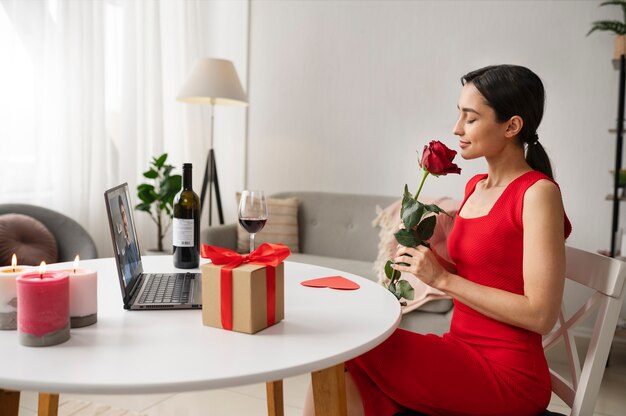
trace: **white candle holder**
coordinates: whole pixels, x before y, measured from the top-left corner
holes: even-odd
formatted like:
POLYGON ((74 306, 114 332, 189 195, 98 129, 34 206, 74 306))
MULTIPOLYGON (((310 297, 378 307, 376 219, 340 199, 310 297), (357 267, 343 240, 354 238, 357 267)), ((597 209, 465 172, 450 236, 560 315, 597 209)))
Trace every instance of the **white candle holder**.
POLYGON ((0 330, 17 330, 17 299, 16 278, 25 273, 33 271, 35 269, 30 266, 25 266, 18 265, 14 266, 8 266, 0 267, 0 330))

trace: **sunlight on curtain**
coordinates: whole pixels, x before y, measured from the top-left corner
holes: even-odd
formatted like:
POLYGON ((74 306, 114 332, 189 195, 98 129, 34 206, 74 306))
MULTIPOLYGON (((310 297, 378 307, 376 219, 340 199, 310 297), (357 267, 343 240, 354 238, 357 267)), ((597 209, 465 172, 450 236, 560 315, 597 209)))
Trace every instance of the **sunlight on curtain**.
MULTIPOLYGON (((163 152, 171 154, 168 160, 180 170, 183 162, 194 163, 194 186, 199 191, 208 144, 206 139, 209 126, 208 109, 181 104, 175 98, 194 61, 200 56, 210 56, 209 39, 218 44, 208 17, 221 7, 230 10, 229 3, 186 0, 0 0, 0 47, 3 63, 0 67, 0 152, 3 162, 0 178, 0 203, 19 202, 45 206, 68 215, 86 228, 96 243, 100 256, 111 256, 112 250, 102 195, 106 189, 127 181, 136 205, 136 185, 144 180, 142 174, 151 158, 163 152)), ((154 226, 145 214, 137 212, 135 216, 142 249, 150 248, 156 241, 154 226)), ((246 17, 246 9, 239 3, 232 13, 246 17)), ((246 55, 238 44, 240 55, 246 55)))
POLYGON ((35 63, 24 42, 20 37, 2 6, 0 4, 0 46, 5 64, 1 70, 0 85, 0 112, 2 119, 0 126, 0 153, 3 157, 3 170, 0 186, 0 202, 19 201, 32 202, 49 197, 50 185, 39 183, 39 154, 35 137, 37 133, 34 121, 38 116, 36 103, 38 96, 35 82, 35 63), (37 185, 37 196, 33 191, 30 185, 25 187, 25 183, 37 185))
POLYGON ((0 113, 7 119, 0 123, 1 155, 11 155, 0 181, 0 202, 23 202, 47 207, 61 212, 76 220, 85 227, 96 241, 101 252, 108 235, 104 221, 103 192, 108 182, 107 178, 112 172, 112 144, 105 125, 105 83, 104 79, 105 9, 110 3, 99 1, 87 1, 1 0, 0 5, 0 50, 6 51, 4 65, 0 67, 0 113))

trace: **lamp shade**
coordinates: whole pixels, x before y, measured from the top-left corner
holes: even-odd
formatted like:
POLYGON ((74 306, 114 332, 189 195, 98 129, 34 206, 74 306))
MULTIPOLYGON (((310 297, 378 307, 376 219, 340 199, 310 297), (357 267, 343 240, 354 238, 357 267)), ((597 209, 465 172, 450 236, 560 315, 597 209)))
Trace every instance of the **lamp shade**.
POLYGON ((195 63, 185 83, 179 93, 177 100, 189 103, 198 104, 235 105, 247 105, 247 98, 232 62, 228 60, 212 58, 202 58, 195 63))

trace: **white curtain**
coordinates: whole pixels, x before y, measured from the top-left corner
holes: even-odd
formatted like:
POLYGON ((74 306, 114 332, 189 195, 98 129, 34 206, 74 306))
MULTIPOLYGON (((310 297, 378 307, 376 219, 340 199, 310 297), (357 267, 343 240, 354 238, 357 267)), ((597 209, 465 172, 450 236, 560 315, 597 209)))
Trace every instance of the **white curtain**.
POLYGON ((0 202, 24 202, 50 207, 75 219, 88 229, 94 239, 101 240, 106 231, 100 226, 104 212, 102 205, 102 190, 106 184, 107 167, 110 160, 110 147, 106 141, 104 75, 103 1, 62 2, 2 0, 0 10, 0 50, 6 51, 0 71, 0 111, 4 120, 0 122, 1 154, 8 160, 0 185, 0 202))
MULTIPOLYGON (((0 0, 0 50, 3 56, 0 69, 0 153, 3 161, 0 170, 0 202, 23 202, 46 206, 64 213, 81 223, 96 241, 100 256, 110 256, 112 252, 104 205, 103 191, 120 183, 127 181, 136 205, 136 185, 145 180, 142 175, 152 157, 168 151, 169 160, 180 172, 183 161, 194 163, 194 188, 199 192, 208 143, 208 111, 200 106, 192 107, 175 101, 178 91, 196 58, 210 55, 209 46, 215 46, 208 21, 216 6, 229 7, 228 3, 187 0, 0 0)), ((142 250, 156 246, 156 229, 145 213, 134 212, 142 250)), ((239 2, 237 11, 240 15, 248 10, 239 2)))
MULTIPOLYGON (((124 2, 124 49, 122 63, 122 98, 119 139, 116 144, 120 157, 120 176, 128 182, 133 197, 137 184, 146 180, 140 174, 147 169, 150 158, 168 152, 168 163, 175 165, 177 173, 182 173, 182 162, 190 162, 194 164, 195 189, 199 194, 201 173, 206 151, 206 140, 202 140, 203 126, 207 125, 208 117, 203 120, 200 112, 189 113, 187 105, 176 101, 176 97, 189 69, 197 57, 207 55, 208 34, 204 32, 206 17, 211 13, 208 9, 210 2, 200 1, 137 1, 124 2), (196 128, 189 128, 190 124, 196 128)), ((135 220, 142 250, 156 247, 156 228, 146 213, 135 212, 135 220)), ((171 246, 171 234, 166 236, 165 247, 171 246)))

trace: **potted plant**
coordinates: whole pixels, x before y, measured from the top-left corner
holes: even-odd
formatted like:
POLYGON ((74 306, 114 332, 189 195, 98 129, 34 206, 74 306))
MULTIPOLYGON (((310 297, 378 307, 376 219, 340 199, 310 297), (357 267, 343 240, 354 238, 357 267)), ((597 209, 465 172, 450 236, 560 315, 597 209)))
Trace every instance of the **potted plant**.
POLYGON ((151 183, 145 183, 139 184, 137 188, 138 196, 141 201, 134 209, 148 213, 157 226, 157 250, 163 253, 163 238, 169 229, 172 223, 173 209, 173 202, 175 195, 181 190, 181 175, 171 173, 175 167, 165 163, 168 155, 165 153, 157 158, 153 157, 148 170, 142 174, 144 177, 151 180, 151 183))
POLYGON ((597 30, 600 31, 607 31, 615 33, 616 35, 614 42, 614 54, 613 59, 620 59, 621 54, 626 54, 626 0, 609 0, 601 3, 600 6, 611 5, 621 6, 623 14, 623 21, 613 20, 594 21, 591 28, 587 34, 587 36, 597 30))

